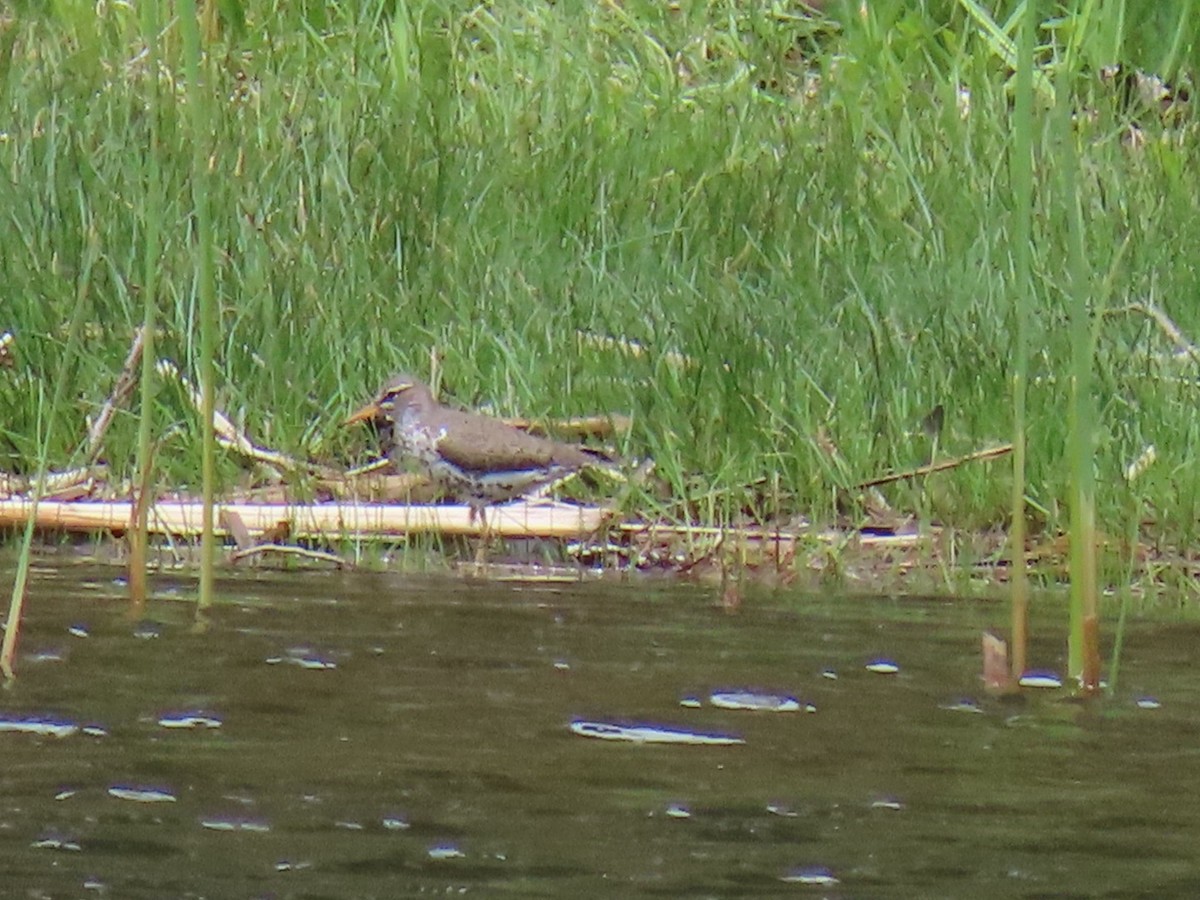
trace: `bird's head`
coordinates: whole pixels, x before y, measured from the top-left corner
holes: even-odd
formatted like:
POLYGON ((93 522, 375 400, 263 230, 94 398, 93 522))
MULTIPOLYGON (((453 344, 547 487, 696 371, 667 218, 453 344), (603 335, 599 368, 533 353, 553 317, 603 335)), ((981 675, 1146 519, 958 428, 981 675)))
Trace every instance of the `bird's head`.
POLYGON ((408 374, 398 374, 387 381, 375 399, 358 410, 345 420, 346 425, 363 421, 396 420, 408 409, 423 410, 432 405, 432 396, 429 387, 408 374))

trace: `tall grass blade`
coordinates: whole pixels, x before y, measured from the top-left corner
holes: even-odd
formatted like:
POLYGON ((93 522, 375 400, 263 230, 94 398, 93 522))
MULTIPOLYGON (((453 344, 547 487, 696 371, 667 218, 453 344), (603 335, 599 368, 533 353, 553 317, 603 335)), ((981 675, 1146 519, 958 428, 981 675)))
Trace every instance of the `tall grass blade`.
POLYGON ((1014 359, 1011 383, 1013 415, 1013 475, 1010 538, 1011 570, 1011 674, 1018 679, 1027 667, 1029 589, 1026 552, 1026 413, 1030 321, 1034 315, 1033 283, 1031 270, 1033 202, 1032 181, 1034 31, 1037 23, 1037 3, 1026 2, 1020 16, 1018 31, 1015 105, 1013 116, 1013 142, 1010 161, 1010 177, 1013 193, 1012 226, 1011 230, 1014 278, 1014 359))
MULTIPOLYGON (((41 438, 39 442, 37 466, 29 512, 22 538, 3 640, 0 650, 0 672, 8 681, 16 677, 14 662, 27 588, 34 529, 38 505, 45 488, 45 481, 49 463, 49 449, 53 444, 57 416, 68 379, 64 377, 53 378, 54 387, 48 408, 39 398, 39 419, 41 438)), ((78 356, 84 313, 91 284, 92 269, 99 254, 99 239, 94 227, 89 222, 87 243, 84 249, 74 306, 69 322, 63 358, 60 365, 60 374, 68 369, 78 356)), ((89 217, 82 205, 81 214, 85 220, 89 217)))
POLYGON ((1060 204, 1066 215, 1068 311, 1070 348, 1068 463, 1070 471, 1070 596, 1068 657, 1068 674, 1089 691, 1097 689, 1099 678, 1097 587, 1095 519, 1094 433, 1095 410, 1092 395, 1092 371, 1094 356, 1094 332, 1090 299, 1092 282, 1085 249, 1085 235, 1079 190, 1079 164, 1070 98, 1070 80, 1077 76, 1070 66, 1063 69, 1055 118, 1058 132, 1055 154, 1060 176, 1060 204))
POLYGON ((149 104, 149 141, 144 157, 145 178, 144 215, 142 336, 143 340, 140 408, 138 429, 135 521, 130 532, 130 550, 128 578, 130 598, 134 603, 144 603, 147 596, 147 563, 149 495, 154 485, 152 451, 153 407, 155 394, 156 318, 163 210, 160 131, 159 24, 158 3, 148 3, 141 7, 143 37, 147 53, 149 104))
POLYGON ((200 342, 197 364, 201 395, 202 441, 202 498, 203 502, 199 594, 199 609, 204 610, 211 604, 213 595, 215 554, 214 515, 215 483, 214 374, 217 315, 214 263, 214 230, 210 206, 209 156, 213 146, 214 137, 210 119, 210 88, 201 78, 201 47, 195 0, 180 0, 179 12, 184 48, 184 60, 190 109, 193 153, 191 173, 192 193, 195 215, 196 272, 200 342))
MULTIPOLYGON (((1017 72, 1020 78, 1021 49, 1013 42, 1008 33, 977 0, 959 0, 960 4, 976 22, 979 27, 981 36, 991 51, 1009 67, 1017 72)), ((1030 85, 1037 88, 1038 94, 1049 102, 1054 102, 1055 86, 1043 71, 1031 67, 1028 74, 1031 79, 1030 85)), ((1023 28, 1023 23, 1032 17, 1037 21, 1037 0, 1021 0, 1009 21, 1018 20, 1018 28, 1023 28)))
POLYGON ((1193 0, 1187 0, 1179 4, 1179 16, 1169 49, 1159 65, 1158 71, 1164 77, 1170 77, 1174 75, 1184 41, 1191 33, 1191 27, 1190 20, 1194 5, 1193 0))

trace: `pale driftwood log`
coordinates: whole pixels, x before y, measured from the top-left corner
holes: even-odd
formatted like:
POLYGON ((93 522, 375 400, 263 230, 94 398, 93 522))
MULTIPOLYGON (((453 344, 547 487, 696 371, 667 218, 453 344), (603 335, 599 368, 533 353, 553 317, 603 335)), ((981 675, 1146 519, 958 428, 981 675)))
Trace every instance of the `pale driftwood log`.
MULTIPOLYGON (((292 537, 333 539, 397 536, 416 533, 481 536, 486 515, 488 536, 579 538, 596 532, 604 527, 613 513, 605 508, 541 502, 517 503, 491 507, 472 519, 470 506, 417 506, 350 504, 344 503, 283 505, 237 504, 216 504, 217 519, 225 509, 237 516, 251 535, 257 536, 275 529, 281 521, 288 521, 292 537)), ((42 528, 82 531, 128 530, 133 512, 131 502, 42 502, 37 506, 36 526, 42 528)), ((149 531, 177 535, 199 535, 203 508, 200 502, 158 501, 149 510, 149 531)), ((24 523, 31 505, 28 499, 0 500, 0 526, 24 523)))

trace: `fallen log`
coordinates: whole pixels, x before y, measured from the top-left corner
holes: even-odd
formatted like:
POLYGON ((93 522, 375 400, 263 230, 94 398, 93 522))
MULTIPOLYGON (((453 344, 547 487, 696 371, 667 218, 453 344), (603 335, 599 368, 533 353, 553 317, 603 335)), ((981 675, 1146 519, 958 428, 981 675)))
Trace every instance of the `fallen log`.
MULTIPOLYGON (((223 510, 235 515, 254 537, 276 530, 280 522, 286 522, 294 538, 351 539, 380 538, 419 533, 482 536, 485 525, 489 536, 514 538, 527 537, 580 538, 603 529, 613 512, 602 507, 540 502, 521 502, 490 507, 474 518, 466 505, 435 505, 363 504, 339 502, 310 504, 216 503, 214 513, 219 522, 223 510)), ((134 505, 127 501, 41 501, 36 508, 36 528, 89 532, 106 531, 123 532, 130 528, 134 505)), ((192 536, 200 534, 202 507, 200 502, 161 500, 150 506, 148 520, 151 533, 192 536)), ((0 527, 24 524, 32 502, 23 498, 0 499, 0 527)), ((225 535, 225 529, 218 527, 216 533, 225 535)))

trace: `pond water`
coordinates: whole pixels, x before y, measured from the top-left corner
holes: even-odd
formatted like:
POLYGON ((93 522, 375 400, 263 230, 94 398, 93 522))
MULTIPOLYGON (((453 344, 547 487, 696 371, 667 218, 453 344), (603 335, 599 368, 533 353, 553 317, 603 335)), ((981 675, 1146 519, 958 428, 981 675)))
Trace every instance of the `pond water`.
MULTIPOLYGON (((70 565, 35 570, 15 685, 0 694, 0 859, 5 894, 29 897, 398 897, 422 894, 530 897, 1064 897, 1200 896, 1200 818, 1193 789, 1200 784, 1200 683, 1188 673, 1198 636, 1195 623, 1134 622, 1126 638, 1120 689, 1111 699, 1082 705, 1055 691, 1031 691, 1015 702, 988 698, 980 688, 979 633, 1006 620, 1001 604, 749 592, 736 615, 722 611, 711 589, 684 585, 503 585, 392 574, 272 574, 225 580, 205 628, 196 628, 190 580, 157 578, 155 601, 131 615, 116 569, 70 565), (896 663, 894 672, 868 670, 880 658, 896 663)), ((1061 668, 1062 610, 1045 609, 1035 624, 1034 662, 1061 668)))

